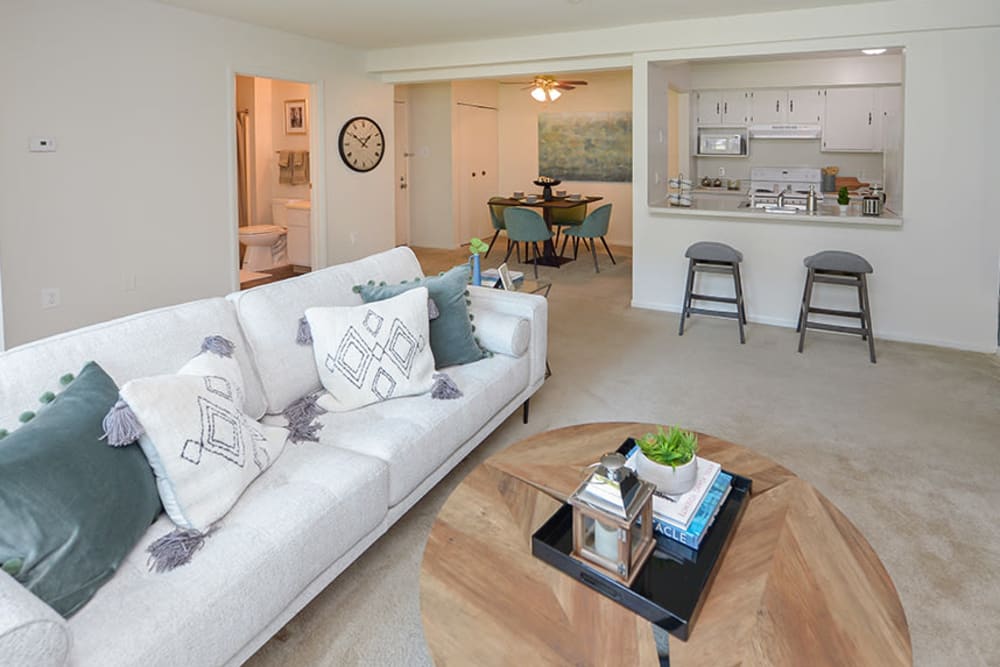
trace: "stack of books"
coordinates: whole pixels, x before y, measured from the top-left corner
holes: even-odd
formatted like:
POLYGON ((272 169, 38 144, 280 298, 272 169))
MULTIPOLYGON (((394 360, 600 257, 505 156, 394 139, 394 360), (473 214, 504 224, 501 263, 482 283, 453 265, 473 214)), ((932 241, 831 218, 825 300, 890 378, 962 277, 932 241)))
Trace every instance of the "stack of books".
MULTIPOLYGON (((668 496, 658 491, 653 496, 653 530, 660 548, 668 553, 678 552, 689 559, 693 554, 689 550, 697 550, 729 494, 733 476, 721 470, 721 464, 698 457, 698 477, 694 486, 689 492, 676 496, 668 496), (681 544, 688 549, 677 549, 681 544)), ((639 446, 635 446, 627 455, 626 466, 636 471, 636 459, 640 454, 639 446)))

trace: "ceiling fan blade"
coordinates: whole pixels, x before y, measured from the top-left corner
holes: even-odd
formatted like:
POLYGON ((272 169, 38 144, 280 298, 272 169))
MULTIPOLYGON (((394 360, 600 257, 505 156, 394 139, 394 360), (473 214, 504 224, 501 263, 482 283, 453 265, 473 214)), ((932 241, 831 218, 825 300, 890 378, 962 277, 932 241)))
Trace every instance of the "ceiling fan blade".
POLYGON ((569 85, 567 85, 563 83, 558 83, 553 86, 553 87, 561 90, 571 90, 575 89, 575 86, 569 85))
POLYGON ((588 81, 578 80, 567 80, 563 81, 557 82, 561 84, 582 85, 588 85, 588 81))

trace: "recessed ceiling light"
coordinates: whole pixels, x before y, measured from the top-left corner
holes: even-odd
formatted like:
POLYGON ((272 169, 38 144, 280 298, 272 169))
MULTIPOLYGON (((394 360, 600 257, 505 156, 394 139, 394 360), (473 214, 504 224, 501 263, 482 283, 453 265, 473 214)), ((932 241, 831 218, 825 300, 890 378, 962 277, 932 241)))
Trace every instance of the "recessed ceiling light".
POLYGON ((880 55, 886 52, 887 48, 872 48, 870 49, 862 49, 862 53, 869 55, 880 55))

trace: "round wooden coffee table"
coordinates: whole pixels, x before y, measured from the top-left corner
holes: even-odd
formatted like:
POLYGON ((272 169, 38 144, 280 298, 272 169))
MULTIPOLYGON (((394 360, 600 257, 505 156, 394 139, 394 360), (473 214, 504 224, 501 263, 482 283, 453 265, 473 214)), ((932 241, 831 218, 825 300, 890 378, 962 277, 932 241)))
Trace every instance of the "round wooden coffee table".
MULTIPOLYGON (((602 423, 574 426, 540 434, 517 443, 479 466, 458 486, 439 512, 424 552, 420 581, 422 622, 431 654, 437 665, 658 665, 651 623, 531 555, 531 537, 580 483, 583 468, 626 440, 656 429, 654 424, 602 423)), ((670 638, 670 665, 912 665, 912 651, 906 619, 893 583, 870 545, 844 515, 815 489, 778 464, 744 447, 700 434, 700 454, 753 481, 753 493, 722 560, 688 642, 670 638)))

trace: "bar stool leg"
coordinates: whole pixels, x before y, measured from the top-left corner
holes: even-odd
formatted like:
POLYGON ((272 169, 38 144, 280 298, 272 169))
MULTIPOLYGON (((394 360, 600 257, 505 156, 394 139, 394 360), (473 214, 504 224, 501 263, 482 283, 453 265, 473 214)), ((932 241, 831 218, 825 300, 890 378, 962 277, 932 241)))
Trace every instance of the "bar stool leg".
POLYGON ((868 293, 866 276, 862 273, 860 277, 863 300, 862 312, 865 319, 864 327, 867 331, 868 335, 868 343, 871 363, 876 363, 874 340, 871 317, 870 304, 868 293))
POLYGON ((800 313, 797 321, 797 325, 795 330, 798 334, 802 329, 805 310, 807 309, 806 302, 809 287, 808 274, 807 275, 807 281, 805 282, 802 299, 800 303, 800 313))
POLYGON ((734 287, 737 303, 737 318, 740 343, 745 345, 745 336, 744 327, 745 319, 742 302, 742 288, 739 273, 739 267, 738 263, 732 263, 732 271, 734 282, 734 287))
POLYGON ((743 324, 748 324, 746 313, 745 301, 744 299, 741 273, 739 264, 735 264, 735 274, 738 291, 737 295, 738 301, 738 307, 743 324))
POLYGON ((808 322, 808 311, 811 301, 811 297, 814 275, 814 269, 810 268, 808 271, 803 300, 800 315, 800 334, 798 346, 798 352, 802 354, 805 336, 808 322))
POLYGON ((860 315, 861 327, 863 331, 861 335, 863 340, 867 340, 868 334, 867 325, 865 317, 865 302, 863 292, 863 283, 862 278, 864 274, 856 274, 855 277, 857 280, 857 289, 860 315))
POLYGON ((689 262, 688 273, 680 320, 679 331, 679 335, 682 336, 684 332, 685 319, 689 316, 689 312, 695 272, 694 270, 695 260, 690 258, 689 262))

